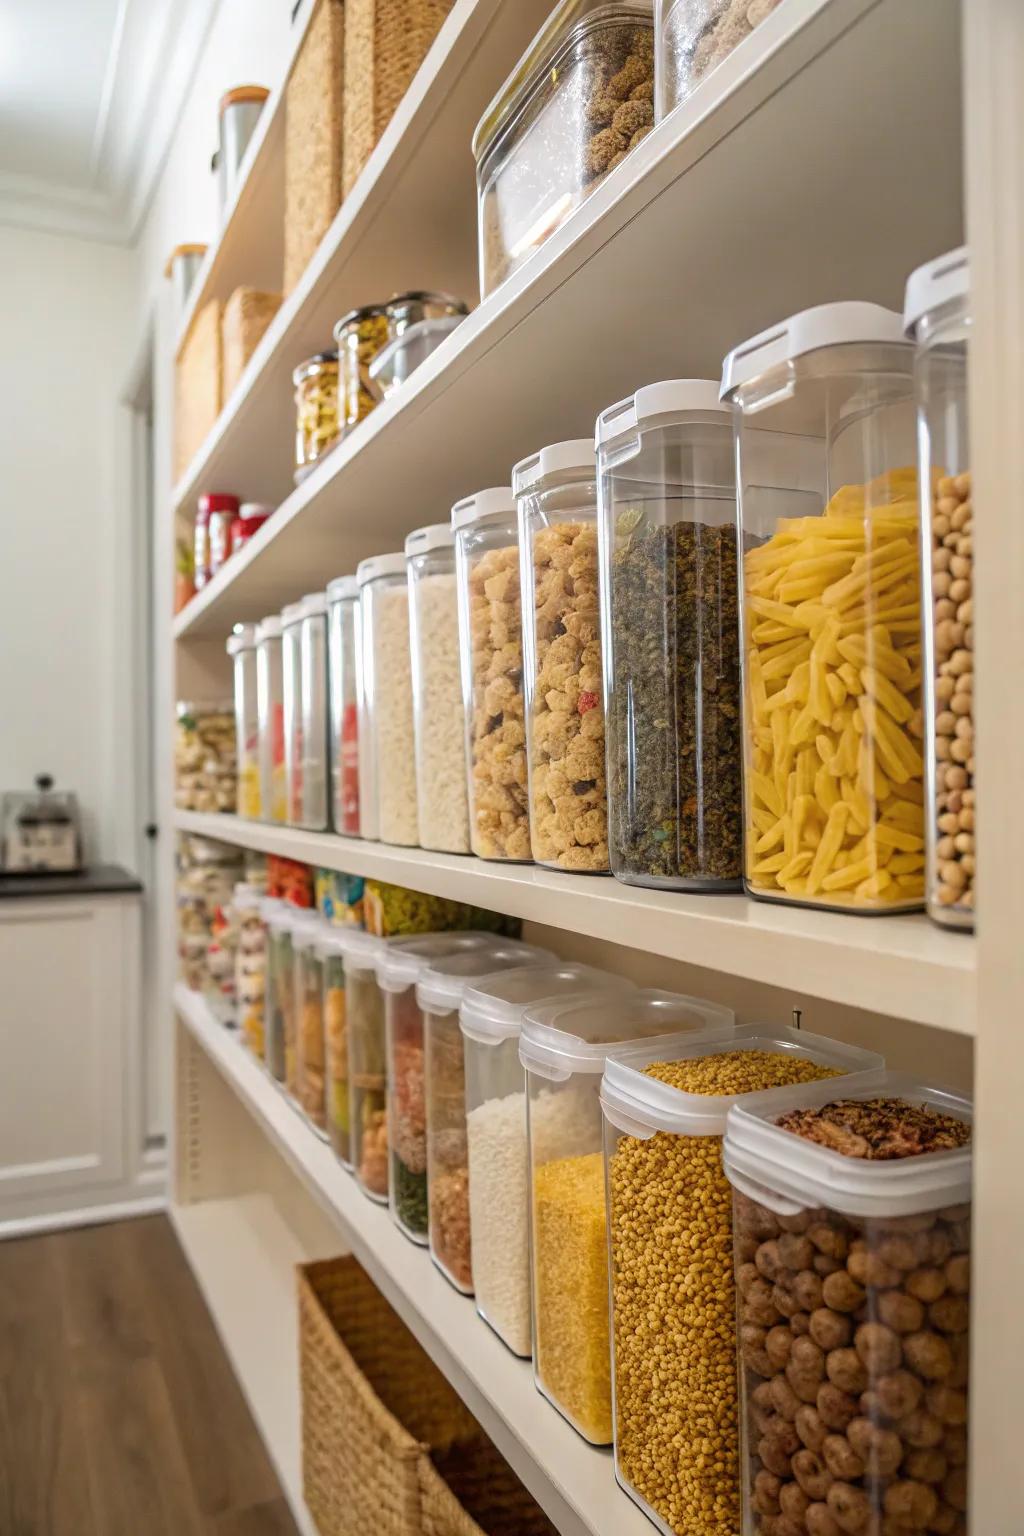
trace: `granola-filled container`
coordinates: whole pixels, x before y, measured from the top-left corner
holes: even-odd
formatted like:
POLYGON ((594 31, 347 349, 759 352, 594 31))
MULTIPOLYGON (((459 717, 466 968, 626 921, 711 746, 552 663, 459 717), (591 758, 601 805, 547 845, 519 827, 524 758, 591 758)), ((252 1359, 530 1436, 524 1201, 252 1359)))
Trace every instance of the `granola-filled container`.
POLYGON ((652 0, 561 0, 488 108, 473 134, 473 153, 476 162, 481 293, 484 297, 528 258, 646 134, 654 122, 654 37, 652 0))
POLYGON ((356 836, 360 835, 359 798, 359 719, 358 658, 359 590, 357 578, 351 575, 334 579, 327 587, 328 611, 328 665, 330 708, 330 744, 332 823, 335 832, 356 836))
POLYGON ((259 819, 261 815, 257 689, 256 625, 236 624, 226 643, 227 654, 232 657, 237 770, 237 814, 248 819, 259 819))
POLYGON ((454 534, 447 523, 417 529, 404 541, 407 567, 419 841, 423 848, 456 853, 470 852, 465 757, 465 720, 460 667, 458 604, 455 569, 454 534))
POLYGON ((924 778, 918 502, 912 347, 905 339, 900 317, 874 304, 842 302, 804 311, 738 347, 725 359, 721 395, 733 404, 743 570, 741 595, 746 888, 755 897, 868 914, 920 907, 924 891, 924 778))
POLYGON ((327 1135, 334 1151, 344 1166, 351 1168, 351 1105, 348 1030, 344 965, 344 940, 332 931, 321 935, 318 948, 322 971, 322 1012, 324 1031, 325 1112, 327 1135))
POLYGON ((867 1083, 822 1084, 780 1091, 737 1105, 729 1114, 722 1161, 732 1186, 735 1265, 741 1362, 741 1468, 744 1536, 772 1536, 784 1522, 816 1530, 873 1531, 966 1534, 968 1509, 969 1359, 971 1212, 971 1104, 959 1094, 899 1073, 884 1072, 867 1083))
POLYGON ((801 1030, 752 1025, 715 1039, 648 1042, 607 1062, 601 1087, 611 1271, 612 1355, 616 1478, 665 1536, 736 1536, 740 1524, 739 1425, 730 1189, 722 1168, 722 1140, 730 1107, 745 1096, 758 1103, 769 1091, 797 1083, 879 1071, 881 1057, 801 1030), (655 1338, 647 1325, 652 1314, 659 1318, 655 1338))
POLYGON ((466 733, 471 852, 482 858, 526 862, 531 860, 528 795, 518 531, 515 500, 510 489, 503 487, 484 490, 457 503, 452 510, 452 527, 455 534, 461 664, 466 733))
POLYGON ((668 1052, 680 1032, 720 1038, 734 1034, 733 1011, 704 1001, 671 994, 630 990, 619 997, 596 996, 537 1004, 525 1013, 519 1049, 527 1080, 533 1376, 539 1390, 590 1444, 605 1445, 612 1442, 607 1243, 600 1093, 602 1072, 610 1056, 645 1040, 650 1048, 668 1052))
POLYGON ((559 869, 590 872, 608 871, 608 835, 598 575, 597 486, 595 452, 591 439, 555 443, 517 464, 512 477, 518 512, 531 843, 535 861, 559 869))
POLYGON ((657 107, 657 118, 659 122, 676 106, 690 95, 697 85, 772 13, 781 0, 655 0, 657 107))
POLYGON ((364 836, 378 837, 384 842, 415 847, 419 839, 411 659, 409 632, 409 598, 405 554, 400 552, 372 557, 359 563, 357 571, 363 640, 361 679, 360 742, 360 814, 364 836), (372 774, 372 788, 363 781, 364 770, 372 774), (368 736, 365 754, 362 749, 362 733, 368 736))
POLYGON ((337 935, 342 944, 349 1060, 351 1154, 355 1177, 364 1194, 378 1203, 388 1203, 388 1154, 384 1001, 376 979, 376 965, 385 945, 382 940, 354 928, 337 935))
POLYGON ((918 269, 907 283, 904 322, 915 343, 915 391, 917 403, 925 645, 924 698, 927 727, 926 892, 929 916, 941 925, 970 930, 974 926, 976 837, 973 629, 973 507, 970 456, 967 369, 971 324, 969 259, 964 247, 918 269))
POLYGON ((236 936, 235 973, 236 1022, 245 1044, 258 1059, 263 1060, 265 1047, 264 1025, 267 942, 264 912, 266 899, 257 888, 243 883, 235 886, 232 903, 236 936))
POLYGON ((338 356, 340 429, 343 433, 354 427, 372 411, 379 401, 380 396, 369 375, 369 363, 388 341, 388 320, 385 306, 371 305, 352 310, 335 325, 333 335, 338 356))
POLYGON ((298 482, 318 460, 337 441, 340 429, 339 416, 339 371, 337 351, 333 349, 316 354, 296 367, 293 374, 296 410, 295 477, 298 482))
POLYGON ((325 1055, 323 1000, 323 960, 320 948, 324 935, 322 921, 316 916, 293 932, 295 1011, 295 1058, 294 1073, 288 1087, 298 1105, 318 1132, 326 1134, 325 1055))
POLYGON ((287 809, 283 690, 282 629, 280 616, 270 615, 260 621, 256 628, 257 747, 258 756, 260 808, 262 819, 279 825, 286 821, 287 809))

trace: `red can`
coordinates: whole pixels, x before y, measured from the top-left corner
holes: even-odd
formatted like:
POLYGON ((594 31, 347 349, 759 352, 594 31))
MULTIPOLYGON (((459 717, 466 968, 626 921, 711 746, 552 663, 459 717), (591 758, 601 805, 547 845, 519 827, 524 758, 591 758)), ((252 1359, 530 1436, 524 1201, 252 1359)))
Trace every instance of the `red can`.
POLYGON ((195 584, 197 591, 204 586, 227 557, 228 548, 227 539, 230 523, 238 514, 240 505, 237 496, 225 493, 206 493, 199 498, 194 528, 195 584), (215 535, 218 541, 223 541, 223 558, 215 561, 213 543, 215 535))
POLYGON ((265 523, 270 515, 272 509, 251 503, 246 503, 241 507, 239 515, 232 521, 230 529, 230 544, 229 553, 233 555, 248 542, 265 523))

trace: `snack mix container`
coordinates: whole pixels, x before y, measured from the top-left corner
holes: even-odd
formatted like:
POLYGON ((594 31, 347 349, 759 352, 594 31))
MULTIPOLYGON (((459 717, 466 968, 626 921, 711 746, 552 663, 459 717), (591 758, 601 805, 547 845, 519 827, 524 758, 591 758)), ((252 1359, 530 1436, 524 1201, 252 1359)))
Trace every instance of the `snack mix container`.
POLYGON ((357 568, 363 642, 360 678, 360 815, 364 836, 379 837, 383 842, 414 847, 419 840, 407 570, 404 552, 364 559, 357 568), (364 785, 364 773, 369 773, 372 780, 364 785), (364 732, 367 738, 365 753, 362 746, 364 732))
POLYGON ((294 998, 294 1070, 286 1066, 286 1077, 289 1090, 299 1107, 319 1134, 326 1135, 325 1088, 325 1053, 323 1007, 323 962, 319 947, 324 936, 322 921, 314 913, 307 922, 293 932, 294 998))
POLYGON ((602 413, 597 423, 599 479, 601 584, 610 854, 612 873, 627 884, 698 891, 731 891, 741 888, 743 836, 735 473, 730 409, 719 404, 717 384, 704 379, 656 382, 602 413))
POLYGON ((226 649, 233 662, 234 707, 238 787, 237 792, 237 811, 240 816, 249 819, 259 819, 261 815, 257 679, 256 626, 249 624, 236 624, 226 643, 226 649))
POLYGON ((258 752, 260 809, 263 820, 283 825, 287 816, 283 687, 282 638, 281 619, 275 615, 264 617, 256 627, 256 668, 258 752))
POLYGON ((654 42, 652 0, 561 0, 483 115, 472 140, 476 164, 481 295, 485 297, 530 256, 647 133, 654 122, 654 42))
POLYGON ((607 813, 598 578, 597 491, 594 444, 589 439, 555 443, 517 464, 512 476, 518 514, 531 841, 535 861, 558 869, 599 873, 608 871, 607 813))
POLYGON ((755 897, 862 913, 882 913, 919 908, 924 894, 924 731, 920 686, 922 655, 913 353, 898 316, 873 304, 845 302, 808 310, 746 342, 725 359, 721 394, 734 405, 742 559, 742 633, 746 888, 755 897))
POLYGON ((295 477, 297 483, 339 438, 339 371, 337 351, 332 349, 317 354, 300 364, 293 372, 296 410, 295 477))
POLYGON ((921 508, 925 660, 924 704, 927 725, 926 892, 928 914, 940 925, 970 930, 974 924, 976 807, 973 708, 973 510, 969 442, 967 358, 971 324, 969 257, 964 247, 918 269, 907 282, 904 319, 907 331, 914 340, 921 508))
POLYGON ((388 317, 383 305, 369 305, 351 311, 336 324, 333 335, 338 357, 339 381, 339 427, 342 434, 354 427, 374 409, 380 397, 369 375, 369 364, 388 340, 388 317))
POLYGON ((955 1092, 888 1071, 840 1085, 818 1084, 751 1098, 730 1110, 722 1160, 732 1187, 741 1366, 741 1471, 744 1536, 768 1536, 785 1526, 847 1532, 877 1530, 965 1536, 967 1529, 968 1384, 971 1220, 971 1104, 955 1092))
POLYGON ((465 720, 460 666, 458 602, 455 569, 454 535, 448 523, 418 529, 405 540, 405 555, 408 577, 409 619, 419 840, 421 847, 455 853, 469 853, 469 832, 465 754, 465 720))
POLYGON ((336 832, 356 836, 360 835, 359 798, 359 720, 358 657, 359 589, 356 576, 338 577, 328 584, 328 670, 330 705, 330 745, 332 824, 336 832))
POLYGON ((722 1143, 729 1108, 745 1096, 771 1100, 767 1089, 882 1068, 881 1057, 799 1030, 752 1025, 707 1037, 650 1042, 607 1061, 602 1086, 612 1309, 612 1385, 616 1479, 666 1536, 706 1530, 731 1536, 739 1530, 739 1425, 730 1189, 722 1169, 722 1143), (659 1319, 653 1335, 647 1323, 653 1312, 659 1319))
POLYGON ((382 1205, 388 1202, 388 1157, 384 1001, 376 980, 376 964, 384 949, 383 941, 358 929, 347 929, 337 936, 342 943, 349 1061, 351 1150, 355 1177, 364 1195, 382 1205))
POLYGON ((480 858, 526 862, 531 860, 529 817, 517 510, 511 489, 501 487, 484 490, 457 503, 452 510, 452 528, 455 534, 462 680, 465 717, 471 850, 480 858))
POLYGON ((326 1088, 326 1129, 333 1149, 341 1162, 348 1168, 352 1168, 350 1074, 344 962, 345 948, 344 939, 335 932, 330 932, 321 937, 319 945, 323 981, 322 1012, 324 1024, 326 1088))
POLYGON ((774 11, 781 0, 655 0, 657 108, 657 118, 659 122, 676 106, 688 97, 707 75, 720 63, 774 11))

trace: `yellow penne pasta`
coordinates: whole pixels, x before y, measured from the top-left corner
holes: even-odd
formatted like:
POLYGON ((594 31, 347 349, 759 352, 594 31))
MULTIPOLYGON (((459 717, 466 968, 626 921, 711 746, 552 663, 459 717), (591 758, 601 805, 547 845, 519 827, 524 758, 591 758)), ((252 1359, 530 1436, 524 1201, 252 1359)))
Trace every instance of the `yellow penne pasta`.
POLYGON ((784 807, 772 781, 763 773, 755 772, 750 775, 752 791, 765 807, 774 813, 777 818, 782 818, 784 807))
POLYGON ((757 875, 773 874, 780 871, 787 863, 785 852, 779 852, 766 859, 761 860, 752 866, 752 874, 757 875))
POLYGON ((861 670, 861 676, 866 692, 873 696, 895 721, 902 723, 910 719, 913 713, 913 707, 904 695, 892 684, 884 673, 874 666, 863 666, 861 670))
POLYGON ((844 802, 839 802, 830 809, 822 838, 814 854, 814 858, 807 876, 807 894, 812 895, 821 887, 822 882, 831 869, 832 861, 842 844, 850 814, 849 806, 844 802))

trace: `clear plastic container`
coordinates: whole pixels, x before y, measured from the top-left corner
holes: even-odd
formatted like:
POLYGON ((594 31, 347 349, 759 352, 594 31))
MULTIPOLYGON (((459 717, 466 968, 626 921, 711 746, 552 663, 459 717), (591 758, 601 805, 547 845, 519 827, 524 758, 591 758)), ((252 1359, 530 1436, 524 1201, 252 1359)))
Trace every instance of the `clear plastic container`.
POLYGON ((409 596, 409 611, 419 842, 425 848, 455 853, 469 853, 469 832, 465 754, 465 718, 460 665, 458 605, 453 532, 447 523, 418 529, 405 540, 409 596))
POLYGON ((257 888, 244 884, 235 886, 232 902, 236 931, 235 972, 236 1022, 246 1046, 258 1059, 263 1060, 265 1049, 264 1023, 267 941, 264 911, 266 899, 257 888))
POLYGON ((612 1443, 608 1249, 602 1145, 601 1074, 609 1058, 644 1041, 655 1051, 670 1051, 680 1033, 717 1038, 734 1035, 734 1015, 729 1009, 677 994, 634 990, 609 1000, 605 994, 535 1005, 524 1015, 519 1055, 526 1070, 530 1196, 530 1236, 534 1380, 539 1390, 590 1444, 612 1443))
POLYGON ((360 562, 356 573, 359 586, 363 643, 361 672, 360 747, 360 812, 364 836, 376 836, 385 842, 411 847, 419 842, 407 572, 404 552, 373 557, 360 562), (372 774, 372 790, 363 781, 364 770, 372 774), (364 732, 368 738, 366 754, 361 748, 364 732))
POLYGON ((179 809, 206 812, 235 812, 237 804, 237 778, 233 702, 217 703, 179 701, 177 705, 174 751, 175 783, 175 806, 179 809))
MULTIPOLYGON (((296 942, 315 919, 315 913, 289 907, 286 903, 285 914, 280 920, 283 931, 275 962, 276 991, 278 1004, 266 1042, 267 1067, 293 1098, 297 1100, 298 1084, 298 1064, 297 1043, 300 993, 297 984, 296 942)), ((275 917, 274 924, 276 934, 279 919, 275 917)))
POLYGON ((701 379, 652 384, 602 413, 597 424, 599 473, 602 618, 607 752, 609 841, 612 872, 624 883, 708 892, 741 888, 743 869, 739 633, 735 477, 730 410, 718 403, 718 385, 701 379))
POLYGON ((530 836, 534 860, 557 869, 592 872, 608 872, 608 835, 598 578, 597 491, 595 450, 591 439, 555 443, 516 465, 512 476, 519 520, 525 696, 530 800, 530 836))
POLYGON ((296 418, 295 463, 297 481, 337 442, 340 432, 339 409, 339 371, 337 350, 329 350, 315 355, 298 366, 293 373, 295 392, 296 418))
POLYGON ((359 616, 359 587, 355 576, 343 576, 332 581, 327 587, 330 713, 330 748, 332 799, 332 822, 335 832, 360 836, 359 790, 359 705, 357 639, 359 616))
POLYGON ((286 820, 290 825, 300 825, 303 806, 302 765, 303 753, 302 718, 301 633, 302 602, 285 605, 280 616, 282 631, 282 710, 284 741, 286 820))
POLYGON ((384 1000, 376 979, 376 964, 384 949, 384 941, 358 930, 347 930, 338 936, 343 946, 349 1060, 351 1149, 354 1173, 363 1193, 378 1203, 388 1203, 387 1081, 384 1000))
POLYGON ((554 963, 556 957, 548 950, 514 941, 499 942, 440 960, 424 973, 416 988, 416 1000, 424 1019, 428 1193, 429 1197, 429 1248, 434 1261, 450 1282, 464 1294, 472 1294, 471 1213, 466 1111, 464 1042, 459 1020, 461 999, 469 985, 486 985, 486 977, 517 967, 554 963))
POLYGON ((808 310, 739 346, 725 361, 721 395, 735 405, 738 492, 743 553, 742 639, 746 886, 752 896, 861 913, 892 912, 920 907, 924 890, 924 784, 918 498, 911 345, 904 339, 901 318, 873 304, 843 302, 808 310))
POLYGON ((756 1104, 771 1090, 798 1082, 879 1070, 882 1057, 803 1031, 744 1026, 725 1038, 648 1043, 607 1062, 601 1087, 611 1264, 612 1356, 616 1479, 666 1536, 707 1528, 732 1535, 740 1526, 737 1373, 730 1190, 722 1168, 721 1148, 729 1108, 744 1096, 756 1104), (658 1316, 656 1367, 648 1319, 658 1316))
POLYGON ((346 988, 344 968, 345 942, 335 934, 328 934, 320 939, 319 950, 322 963, 326 1090, 326 1128, 331 1145, 340 1161, 348 1168, 352 1167, 351 1119, 351 1096, 346 988))
POLYGON ((317 1131, 326 1136, 326 1084, 323 1000, 323 960, 320 949, 324 934, 322 921, 314 915, 309 921, 293 932, 295 1011, 295 1050, 294 1073, 288 1085, 296 1103, 317 1131))
POLYGON ((545 242, 654 124, 654 40, 652 0, 561 0, 487 109, 474 134, 472 147, 476 163, 481 295, 486 296, 545 242))
POLYGON ((904 321, 916 344, 915 365, 921 505, 926 684, 924 698, 927 727, 926 897, 929 915, 942 926, 973 930, 976 882, 976 812, 973 686, 973 507, 970 456, 967 370, 971 326, 969 258, 964 247, 918 269, 908 280, 904 321))
POLYGON ((339 374, 339 407, 342 433, 350 430, 369 414, 379 402, 379 394, 369 375, 369 364, 389 340, 387 312, 384 306, 370 305, 350 311, 335 325, 333 335, 338 354, 339 374))
POLYGON ((237 813, 244 818, 259 819, 261 815, 256 642, 256 626, 249 624, 236 624, 226 643, 226 649, 233 662, 234 704, 237 768, 237 813))
POLYGON ((369 367, 369 376, 375 388, 386 398, 404 385, 415 369, 421 365, 461 323, 465 315, 465 309, 442 317, 422 320, 409 326, 404 332, 386 345, 374 358, 369 367))
POLYGON ((281 619, 277 616, 266 616, 256 627, 256 661, 259 783, 261 813, 264 820, 282 825, 287 819, 287 800, 285 776, 285 748, 281 619))
POLYGON ((837 1097, 834 1084, 784 1090, 734 1108, 729 1115, 722 1162, 732 1186, 741 1363, 741 1468, 744 1536, 768 1536, 794 1522, 816 1530, 954 1533, 966 1536, 971 1218, 970 1103, 955 1092, 888 1071, 865 1083, 842 1085, 842 1111, 825 1109, 837 1097), (863 1155, 874 1139, 885 1149, 880 1158, 863 1155))
POLYGON ((468 314, 468 307, 463 301, 445 293, 429 291, 409 291, 392 296, 385 306, 388 325, 388 335, 391 342, 404 340, 421 324, 453 319, 460 320, 468 314))
POLYGON ((657 118, 659 122, 677 105, 688 97, 701 81, 770 15, 781 0, 656 0, 656 39, 657 118))
POLYGON ((531 858, 529 818, 518 534, 515 502, 510 489, 502 487, 484 490, 457 503, 452 509, 459 605, 460 647, 465 718, 471 849, 475 855, 488 859, 529 862, 531 858))
POLYGON ((291 931, 287 904, 277 898, 265 897, 263 904, 263 915, 266 928, 266 959, 263 1030, 264 1048, 263 1060, 267 1069, 277 1081, 283 1082, 285 1074, 284 1043, 284 1014, 283 997, 292 985, 291 931))

